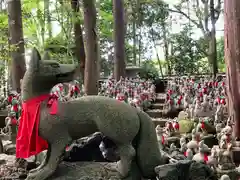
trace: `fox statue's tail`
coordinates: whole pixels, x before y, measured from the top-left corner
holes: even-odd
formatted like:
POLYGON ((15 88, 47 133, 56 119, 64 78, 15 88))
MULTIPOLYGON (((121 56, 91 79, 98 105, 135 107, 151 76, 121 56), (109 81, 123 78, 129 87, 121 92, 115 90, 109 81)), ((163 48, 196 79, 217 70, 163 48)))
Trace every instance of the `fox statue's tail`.
POLYGON ((138 136, 136 143, 136 159, 138 167, 139 167, 143 177, 146 178, 155 178, 156 174, 154 170, 156 166, 161 165, 163 160, 160 152, 157 140, 157 138, 155 130, 154 125, 151 119, 145 112, 139 110, 138 114, 140 121, 140 128, 138 136))

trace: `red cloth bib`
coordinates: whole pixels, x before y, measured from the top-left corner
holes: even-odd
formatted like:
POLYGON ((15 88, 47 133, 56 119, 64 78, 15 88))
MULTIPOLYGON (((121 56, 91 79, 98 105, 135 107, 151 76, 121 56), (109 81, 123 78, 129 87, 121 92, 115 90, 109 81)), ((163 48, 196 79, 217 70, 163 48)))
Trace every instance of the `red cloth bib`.
POLYGON ((48 94, 47 95, 43 95, 33 98, 22 103, 22 112, 21 117, 19 122, 19 126, 17 135, 16 144, 16 158, 27 158, 33 155, 35 155, 47 149, 48 145, 47 141, 40 137, 38 133, 38 130, 40 118, 40 106, 42 101, 48 100, 48 104, 51 108, 50 109, 50 114, 52 115, 57 113, 57 99, 48 94))

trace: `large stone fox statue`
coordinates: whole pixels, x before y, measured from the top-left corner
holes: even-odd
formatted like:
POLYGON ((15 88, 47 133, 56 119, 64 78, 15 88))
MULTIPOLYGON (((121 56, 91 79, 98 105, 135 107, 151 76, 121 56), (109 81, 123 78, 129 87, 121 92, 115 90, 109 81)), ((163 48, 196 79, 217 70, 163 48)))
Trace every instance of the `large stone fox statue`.
POLYGON ((141 172, 142 176, 146 178, 155 178, 154 168, 158 165, 162 164, 162 158, 158 147, 155 129, 150 117, 145 113, 125 103, 110 98, 98 96, 86 96, 66 102, 61 102, 48 95, 52 87, 58 83, 68 82, 73 80, 76 68, 74 65, 63 65, 51 60, 42 61, 38 51, 34 48, 32 54, 30 61, 29 67, 26 72, 22 81, 22 91, 23 111, 21 116, 16 144, 16 154, 17 158, 25 158, 34 155, 48 148, 46 160, 36 169, 31 171, 26 179, 44 180, 51 176, 55 171, 59 163, 61 157, 66 147, 71 141, 91 134, 98 131, 111 139, 118 146, 118 152, 120 156, 120 160, 117 164, 117 169, 123 178, 127 177, 131 171, 132 161, 136 162, 138 168, 141 172), (56 106, 57 110, 53 110, 51 106, 56 106))

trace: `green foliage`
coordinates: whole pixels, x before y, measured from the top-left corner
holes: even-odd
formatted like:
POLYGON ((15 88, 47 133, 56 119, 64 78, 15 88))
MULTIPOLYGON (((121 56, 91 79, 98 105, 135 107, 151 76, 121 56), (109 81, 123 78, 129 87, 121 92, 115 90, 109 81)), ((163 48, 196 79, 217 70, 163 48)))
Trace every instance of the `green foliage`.
POLYGON ((9 55, 11 50, 12 50, 13 47, 10 47, 8 44, 8 18, 6 12, 7 11, 3 11, 1 12, 0 13, 0 61, 1 65, 4 64, 4 61, 9 61, 10 59, 9 55))
POLYGON ((139 73, 140 78, 147 79, 155 80, 156 79, 159 77, 158 71, 154 63, 154 61, 148 60, 149 61, 144 61, 141 66, 141 71, 139 73))
MULTIPOLYGON (((137 54, 137 61, 141 61, 143 69, 140 73, 142 77, 149 77, 153 78, 158 77, 158 72, 159 66, 158 61, 151 61, 146 59, 153 59, 151 52, 157 47, 163 46, 164 42, 168 43, 171 50, 169 57, 170 65, 176 73, 180 74, 191 73, 200 73, 209 71, 208 62, 206 58, 208 43, 203 37, 197 40, 192 39, 192 29, 186 27, 180 32, 176 34, 171 34, 171 27, 172 19, 168 4, 163 0, 125 0, 125 6, 126 28, 125 44, 126 58, 126 64, 133 62, 134 52, 137 54), (137 39, 134 46, 133 40, 134 33, 137 39), (136 23, 135 32, 133 32, 133 23, 136 23)), ((50 1, 50 20, 55 24, 49 27, 45 15, 44 0, 22 0, 22 13, 25 45, 26 49, 35 46, 42 52, 47 49, 50 53, 51 57, 58 60, 63 63, 72 63, 76 61, 73 52, 74 45, 73 24, 77 21, 83 24, 82 12, 74 13, 71 7, 71 1, 50 1), (50 37, 49 31, 51 27, 54 36, 50 37)), ((100 67, 105 74, 110 74, 114 64, 113 57, 114 48, 113 39, 113 21, 114 21, 112 9, 113 7, 112 0, 102 0, 97 2, 97 32, 99 36, 100 54, 100 67)), ((0 11, 0 63, 10 60, 10 52, 15 48, 8 45, 8 19, 6 10, 0 11)), ((224 59, 224 48, 223 37, 217 41, 217 52, 219 67, 223 72, 225 68, 224 59)), ((162 68, 166 70, 167 64, 161 61, 162 68)), ((197 12, 200 18, 203 12, 197 12)), ((184 7, 179 7, 184 11, 184 7)))
POLYGON ((110 0, 105 0, 100 2, 100 7, 98 15, 98 22, 99 20, 98 27, 99 33, 101 38, 111 41, 113 41, 112 37, 113 27, 113 20, 112 7, 113 9, 112 1, 110 0))
POLYGON ((217 40, 217 54, 218 64, 220 72, 225 72, 226 68, 225 70, 225 66, 224 51, 224 37, 221 37, 221 38, 217 40))
POLYGON ((170 57, 171 65, 173 68, 176 74, 182 75, 190 73, 190 74, 194 74, 204 72, 208 72, 208 68, 205 66, 207 62, 202 59, 205 57, 204 51, 200 48, 203 45, 199 44, 203 41, 199 40, 195 40, 191 38, 192 33, 190 28, 189 27, 185 27, 180 33, 174 34, 171 37, 172 50, 172 54, 170 57))
POLYGON ((143 10, 141 16, 143 18, 143 22, 148 26, 150 27, 153 25, 157 26, 161 26, 161 23, 164 23, 168 17, 169 16, 168 5, 164 1, 160 0, 154 0, 150 1, 147 1, 143 4, 142 9, 143 10))

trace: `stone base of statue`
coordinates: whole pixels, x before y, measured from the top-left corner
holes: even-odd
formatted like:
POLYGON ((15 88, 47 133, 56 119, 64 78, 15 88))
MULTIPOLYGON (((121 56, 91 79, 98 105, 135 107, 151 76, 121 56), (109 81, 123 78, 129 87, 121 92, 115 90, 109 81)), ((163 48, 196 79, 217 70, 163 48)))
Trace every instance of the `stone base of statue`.
MULTIPOLYGON (((47 180, 103 180, 121 180, 119 173, 116 170, 116 163, 98 162, 61 162, 58 168, 52 177, 47 180)), ((32 169, 26 161, 18 162, 17 166, 15 156, 11 155, 1 154, 0 157, 0 176, 1 178, 18 180, 26 178, 28 171, 27 173, 26 169, 32 169)), ((135 163, 132 163, 132 170, 129 177, 128 177, 123 180, 141 180, 141 176, 139 171, 135 163)))
MULTIPOLYGON (((75 179, 84 180, 121 180, 119 173, 116 170, 116 163, 96 162, 70 162, 72 163, 66 162, 62 162, 59 166, 57 170, 54 174, 49 180, 77 180, 75 179)), ((134 162, 132 166, 132 171, 130 172, 130 176, 124 179, 125 180, 141 180, 141 176, 139 171, 134 162)))

